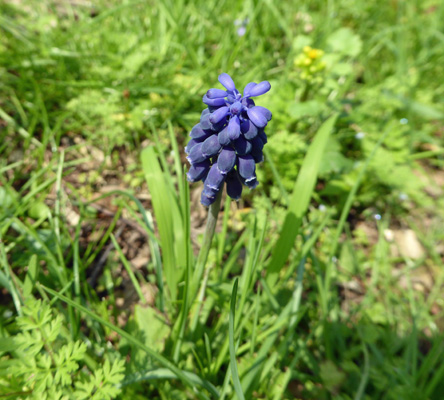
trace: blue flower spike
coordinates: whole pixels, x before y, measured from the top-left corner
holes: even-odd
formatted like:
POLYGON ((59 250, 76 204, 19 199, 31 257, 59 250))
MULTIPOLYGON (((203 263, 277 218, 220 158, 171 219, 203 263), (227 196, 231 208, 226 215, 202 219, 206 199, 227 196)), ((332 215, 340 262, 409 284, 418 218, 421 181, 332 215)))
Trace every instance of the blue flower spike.
POLYGON ((241 196, 243 185, 253 190, 258 184, 256 173, 256 164, 263 161, 263 148, 267 141, 264 129, 272 117, 272 113, 264 107, 256 105, 252 98, 260 96, 268 92, 272 86, 267 80, 259 83, 251 82, 246 85, 242 94, 238 91, 232 78, 227 73, 223 73, 217 77, 224 89, 215 88, 209 89, 203 97, 203 103, 208 106, 201 114, 200 122, 191 129, 190 139, 185 148, 187 158, 191 165, 187 175, 189 182, 204 181, 204 189, 201 196, 201 203, 207 207, 214 203, 218 194, 226 182, 227 193, 233 200, 239 200, 241 196))

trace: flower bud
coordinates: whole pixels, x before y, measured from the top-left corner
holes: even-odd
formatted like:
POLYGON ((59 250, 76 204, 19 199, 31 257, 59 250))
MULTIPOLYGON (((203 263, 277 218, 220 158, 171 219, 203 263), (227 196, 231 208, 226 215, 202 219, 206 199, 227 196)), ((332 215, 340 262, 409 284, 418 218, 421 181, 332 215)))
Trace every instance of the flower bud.
POLYGON ((229 109, 229 107, 225 106, 223 107, 221 107, 215 111, 210 115, 210 121, 212 124, 216 124, 221 121, 227 116, 229 109))
POLYGON ((202 100, 206 105, 216 107, 224 106, 225 105, 225 101, 224 98, 210 98, 206 95, 204 95, 202 100))
POLYGON ((212 88, 214 89, 209 89, 206 94, 206 96, 210 99, 220 98, 224 98, 227 96, 227 92, 221 89, 216 89, 212 88))
POLYGON ((249 90, 249 95, 253 97, 262 95, 269 91, 271 87, 270 83, 267 81, 263 81, 253 87, 249 90))
POLYGON ((235 86, 235 85, 232 79, 228 74, 224 73, 223 73, 219 75, 218 79, 221 84, 228 90, 230 91, 234 91, 236 89, 235 86))

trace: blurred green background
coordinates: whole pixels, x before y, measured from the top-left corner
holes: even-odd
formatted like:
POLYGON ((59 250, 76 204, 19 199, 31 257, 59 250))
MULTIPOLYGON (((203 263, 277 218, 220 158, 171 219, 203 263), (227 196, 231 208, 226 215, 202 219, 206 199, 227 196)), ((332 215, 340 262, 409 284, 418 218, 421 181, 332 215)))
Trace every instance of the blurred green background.
MULTIPOLYGON (((182 149, 188 133, 203 111, 202 96, 210 87, 220 87, 216 77, 223 71, 230 74, 239 88, 251 81, 269 80, 273 89, 257 101, 272 111, 265 162, 258 168, 259 188, 245 192, 239 204, 225 207, 225 226, 210 256, 209 292, 204 301, 205 316, 199 331, 188 337, 176 365, 205 378, 231 398, 234 392, 225 381, 230 357, 220 350, 226 334, 220 327, 227 323, 232 276, 239 274, 244 262, 243 246, 257 234, 251 221, 268 221, 265 243, 269 252, 277 238, 293 186, 310 143, 323 122, 334 112, 339 115, 323 156, 316 188, 298 241, 271 300, 255 290, 245 295, 252 308, 240 333, 240 347, 246 338, 277 329, 278 333, 262 360, 254 348, 238 356, 241 379, 257 364, 261 372, 245 384, 248 399, 441 399, 444 392, 443 333, 443 285, 444 87, 444 4, 438 0, 182 1, 0 0, 0 209, 1 269, 0 336, 4 339, 32 329, 16 320, 20 294, 13 291, 35 270, 40 283, 69 295, 105 320, 122 327, 170 359, 174 348, 174 306, 164 313, 159 312, 153 256, 138 208, 124 196, 102 196, 117 189, 134 195, 148 211, 152 206, 140 160, 141 149, 154 145, 172 184, 180 186, 176 165, 186 163, 182 149), (301 312, 293 332, 275 317, 290 299, 297 276, 294 261, 311 234, 317 237, 305 259, 301 312), (319 280, 335 248, 331 307, 327 315, 320 313, 319 280), (344 232, 337 238, 334 230, 352 191, 344 232), (142 307, 131 280, 138 280, 148 307, 142 307), (110 237, 112 231, 122 252, 118 254, 110 237), (136 271, 129 274, 121 257, 136 271)), ((65 319, 70 327, 55 335, 49 348, 58 349, 80 339, 88 346, 79 363, 91 379, 105 361, 120 371, 108 382, 111 394, 85 394, 85 398, 197 398, 195 392, 166 377, 159 379, 136 376, 142 365, 148 371, 154 368, 149 359, 133 357, 122 373, 127 343, 78 310, 55 303, 48 308, 48 320, 65 319)), ((9 398, 37 398, 51 386, 38 380, 28 383, 29 373, 19 355, 0 345, 0 395, 9 398)), ((201 186, 191 186, 191 227, 194 249, 198 249, 206 212, 198 201, 201 186)), ((47 294, 30 283, 34 295, 47 300, 47 294)), ((30 315, 39 308, 30 299, 30 315)), ((66 398, 84 398, 67 390, 66 398)), ((67 370, 73 380, 76 369, 67 370)))

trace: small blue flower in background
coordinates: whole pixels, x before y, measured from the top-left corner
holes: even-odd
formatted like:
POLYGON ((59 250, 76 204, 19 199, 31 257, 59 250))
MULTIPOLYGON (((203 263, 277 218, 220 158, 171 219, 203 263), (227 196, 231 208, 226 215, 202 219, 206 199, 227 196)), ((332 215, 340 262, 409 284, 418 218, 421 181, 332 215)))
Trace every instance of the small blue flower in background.
POLYGON ((238 28, 237 31, 237 35, 241 37, 242 36, 244 36, 246 32, 246 27, 244 26, 242 26, 238 28))
POLYGON ((237 90, 231 77, 224 72, 218 79, 225 89, 210 89, 203 97, 203 101, 208 107, 202 112, 200 122, 192 128, 190 135, 191 139, 185 148, 191 166, 187 174, 188 180, 192 182, 203 181, 205 186, 201 196, 201 203, 206 206, 211 205, 215 200, 218 193, 226 181, 228 195, 237 201, 241 196, 243 184, 253 190, 258 184, 255 171, 256 163, 263 162, 263 147, 268 142, 264 129, 272 117, 271 111, 263 107, 256 106, 252 98, 264 94, 270 90, 270 84, 267 80, 257 84, 253 82, 246 85, 242 94, 237 90))
POLYGON ((237 19, 234 21, 234 25, 237 27, 238 27, 236 32, 239 37, 244 36, 246 32, 246 26, 247 26, 249 22, 249 18, 245 18, 244 20, 237 19))

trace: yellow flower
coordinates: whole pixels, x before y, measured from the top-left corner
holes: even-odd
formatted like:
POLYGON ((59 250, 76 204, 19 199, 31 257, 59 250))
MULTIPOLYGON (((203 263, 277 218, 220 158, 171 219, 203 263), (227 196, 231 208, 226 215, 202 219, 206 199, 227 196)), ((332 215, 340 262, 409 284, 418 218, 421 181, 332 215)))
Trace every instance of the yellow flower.
POLYGON ((320 73, 325 69, 326 65, 322 58, 324 54, 324 51, 314 48, 310 46, 306 46, 302 48, 302 52, 295 57, 294 62, 295 67, 299 70, 299 75, 300 79, 308 81, 312 81, 322 79, 320 73))

